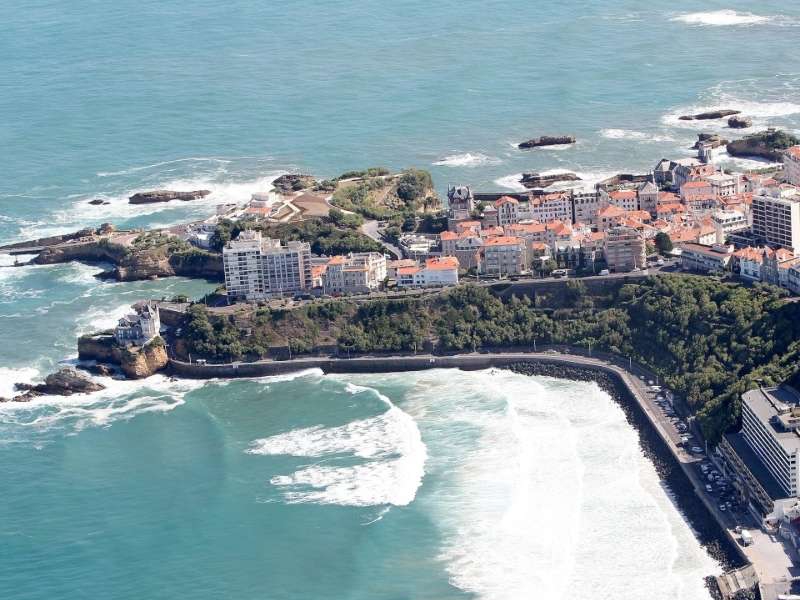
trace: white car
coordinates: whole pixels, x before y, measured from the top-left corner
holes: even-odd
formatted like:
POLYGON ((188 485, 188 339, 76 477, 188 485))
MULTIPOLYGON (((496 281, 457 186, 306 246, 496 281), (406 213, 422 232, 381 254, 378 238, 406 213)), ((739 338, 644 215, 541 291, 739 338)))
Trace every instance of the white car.
POLYGON ((701 454, 704 452, 702 447, 694 446, 691 448, 691 452, 699 454, 701 454))

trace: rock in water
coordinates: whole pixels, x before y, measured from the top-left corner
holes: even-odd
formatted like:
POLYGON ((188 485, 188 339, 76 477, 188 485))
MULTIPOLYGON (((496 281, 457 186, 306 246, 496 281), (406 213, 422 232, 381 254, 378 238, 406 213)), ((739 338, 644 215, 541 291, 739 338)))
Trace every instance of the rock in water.
POLYGON ((580 181, 580 177, 579 177, 573 173, 564 173, 545 175, 537 173, 523 173, 519 182, 527 188, 544 188, 559 182, 566 181, 580 181))
POLYGON ((289 194, 315 186, 317 182, 314 177, 310 175, 294 174, 285 174, 274 180, 272 184, 277 191, 284 194, 289 194))
POLYGON ((698 140, 692 148, 699 149, 702 142, 710 143, 712 148, 717 148, 721 146, 725 145, 729 142, 723 138, 719 135, 715 133, 699 133, 698 136, 698 140))
POLYGON ((752 119, 748 117, 733 116, 728 119, 728 127, 733 128, 739 129, 752 127, 753 123, 752 119))
POLYGON ((141 192, 129 197, 129 204, 142 204, 166 202, 174 200, 189 201, 204 197, 210 194, 211 190, 198 190, 186 192, 181 192, 166 190, 154 190, 156 191, 141 192))
POLYGON ((88 202, 91 205, 102 205, 108 203, 102 199, 98 198, 97 199, 93 199, 88 202))
POLYGON ((546 146, 570 144, 576 143, 576 137, 571 135, 569 136, 543 136, 531 139, 518 144, 518 149, 527 149, 546 146))
POLYGON ((70 367, 66 367, 46 377, 44 385, 46 389, 45 393, 63 395, 70 395, 74 393, 86 393, 103 390, 106 387, 95 382, 89 377, 70 367))
POLYGON ((705 120, 718 119, 742 113, 740 112, 742 111, 727 109, 718 110, 705 112, 692 115, 684 115, 679 117, 679 120, 705 120))
POLYGON ((15 384, 16 389, 25 393, 10 400, 24 402, 41 395, 60 395, 67 396, 79 393, 88 393, 102 390, 106 387, 95 382, 91 378, 71 367, 65 367, 54 373, 47 376, 44 383, 35 385, 22 383, 15 384))

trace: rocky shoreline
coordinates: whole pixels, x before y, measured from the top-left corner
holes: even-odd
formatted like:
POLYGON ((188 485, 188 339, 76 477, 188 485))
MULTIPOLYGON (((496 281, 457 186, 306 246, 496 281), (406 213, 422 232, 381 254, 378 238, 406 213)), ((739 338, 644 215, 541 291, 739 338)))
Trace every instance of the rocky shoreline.
POLYGON ((637 430, 642 451, 653 464, 660 478, 684 517, 689 523, 697 538, 709 554, 721 564, 725 570, 741 567, 745 564, 738 552, 715 519, 697 496, 692 485, 666 445, 625 385, 608 374, 580 367, 534 362, 519 362, 508 367, 512 372, 533 376, 547 376, 576 381, 593 381, 613 398, 623 410, 629 423, 637 430))

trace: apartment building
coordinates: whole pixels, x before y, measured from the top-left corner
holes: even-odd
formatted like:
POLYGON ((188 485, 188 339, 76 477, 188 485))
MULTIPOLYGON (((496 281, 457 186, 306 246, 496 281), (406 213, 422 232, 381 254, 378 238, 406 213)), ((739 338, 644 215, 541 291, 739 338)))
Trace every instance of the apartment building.
POLYGON ((418 265, 397 268, 396 280, 398 287, 439 287, 457 285, 459 281, 458 273, 459 263, 455 257, 428 258, 423 266, 418 265))
POLYGON ((794 251, 800 251, 800 197, 796 196, 788 197, 774 197, 763 195, 753 196, 752 211, 752 230, 755 238, 767 244, 788 248, 794 251))
POLYGON ((646 263, 646 253, 645 240, 642 234, 633 228, 621 226, 609 228, 606 232, 603 250, 608 269, 615 272, 625 272, 644 267, 646 263))
POLYGON ((800 186, 800 146, 793 146, 785 151, 783 155, 784 174, 786 181, 795 186, 800 186))
POLYGON ((522 238, 507 236, 501 236, 485 239, 480 269, 483 274, 496 276, 519 275, 526 272, 528 267, 527 250, 525 242, 522 238))
POLYGON ((283 246, 278 239, 262 238, 261 232, 251 231, 243 231, 236 239, 229 242, 223 250, 223 259, 226 287, 229 297, 236 299, 257 300, 276 295, 310 289, 312 285, 310 244, 303 242, 292 241, 283 246))
POLYGON ((576 191, 572 193, 573 221, 577 223, 595 224, 598 211, 603 207, 604 203, 601 199, 600 193, 595 191, 587 192, 576 191))
POLYGON ((345 294, 360 293, 367 293, 378 289, 387 276, 387 262, 384 255, 374 252, 366 252, 362 253, 351 253, 347 255, 334 256, 328 262, 322 278, 322 283, 325 293, 332 294, 341 293, 345 294))
POLYGON ((681 266, 683 270, 692 271, 697 271, 707 273, 712 273, 725 271, 733 258, 733 246, 723 246, 719 245, 709 246, 692 243, 684 243, 680 245, 681 251, 681 266))
POLYGON ((720 210, 713 213, 711 217, 712 223, 715 229, 715 243, 724 244, 729 234, 737 232, 747 230, 749 227, 747 216, 742 212, 737 210, 720 210))

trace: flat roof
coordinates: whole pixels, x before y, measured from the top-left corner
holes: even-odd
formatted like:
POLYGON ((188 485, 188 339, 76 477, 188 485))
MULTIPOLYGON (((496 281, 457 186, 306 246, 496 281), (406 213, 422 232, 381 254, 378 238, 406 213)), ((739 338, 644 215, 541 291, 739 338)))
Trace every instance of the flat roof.
POLYGON ((800 399, 794 391, 784 386, 770 388, 763 388, 746 391, 743 395, 743 399, 759 419, 771 432, 787 453, 792 453, 800 449, 800 432, 793 430, 787 430, 782 427, 778 419, 781 413, 785 413, 794 408, 800 407, 800 399))
POLYGON ((740 431, 736 433, 725 434, 725 438, 748 469, 759 482, 772 500, 779 500, 787 497, 787 494, 771 474, 749 445, 740 431))

